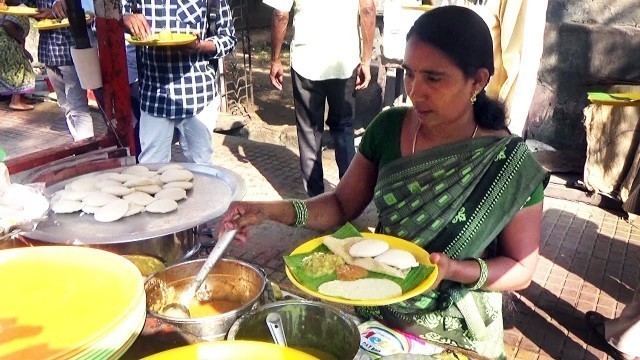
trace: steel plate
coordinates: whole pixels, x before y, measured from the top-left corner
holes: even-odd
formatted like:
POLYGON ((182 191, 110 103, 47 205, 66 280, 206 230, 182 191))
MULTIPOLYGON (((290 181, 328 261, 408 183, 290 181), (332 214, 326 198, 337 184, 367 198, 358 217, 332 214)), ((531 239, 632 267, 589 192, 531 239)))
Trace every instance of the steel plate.
MULTIPOLYGON (((246 190, 244 180, 237 174, 227 169, 215 166, 207 166, 190 163, 179 163, 194 174, 194 187, 187 192, 188 198, 180 201, 177 211, 165 214, 143 213, 124 218, 112 223, 102 223, 95 220, 92 215, 79 212, 68 214, 56 214, 50 211, 47 220, 40 222, 36 230, 23 235, 28 238, 43 241, 63 244, 82 245, 114 244, 152 238, 175 233, 197 226, 212 220, 223 214, 231 201, 240 200, 244 195, 246 190)), ((75 177, 48 186, 45 190, 45 196, 50 199, 52 194, 79 177, 75 177)), ((127 167, 120 167, 90 174, 98 174, 108 172, 120 172, 127 167)), ((167 164, 143 164, 150 169, 155 170, 167 164)))

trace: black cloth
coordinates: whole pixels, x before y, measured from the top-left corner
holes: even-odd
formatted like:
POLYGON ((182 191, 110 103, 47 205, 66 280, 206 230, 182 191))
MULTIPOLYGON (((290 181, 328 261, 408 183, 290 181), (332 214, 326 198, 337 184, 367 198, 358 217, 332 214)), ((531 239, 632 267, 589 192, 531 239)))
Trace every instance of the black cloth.
POLYGON ((304 78, 292 69, 293 90, 301 168, 305 190, 310 197, 321 194, 324 190, 322 160, 322 135, 324 131, 325 100, 328 105, 328 113, 326 122, 335 146, 335 156, 340 178, 343 176, 355 154, 353 120, 355 101, 355 69, 350 79, 332 79, 315 81, 304 78))

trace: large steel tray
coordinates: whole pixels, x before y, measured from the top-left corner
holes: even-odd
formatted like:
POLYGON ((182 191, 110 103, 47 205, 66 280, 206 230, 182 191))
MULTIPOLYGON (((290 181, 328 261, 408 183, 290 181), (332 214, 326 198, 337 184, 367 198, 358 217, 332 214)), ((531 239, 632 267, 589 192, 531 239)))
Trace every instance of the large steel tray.
MULTIPOLYGON (((70 214, 56 214, 50 211, 47 219, 39 224, 36 230, 22 234, 27 238, 54 243, 80 245, 102 245, 129 242, 157 237, 175 233, 203 224, 216 218, 224 213, 231 201, 238 200, 244 196, 246 190, 244 180, 237 174, 221 167, 199 165, 191 163, 179 163, 185 168, 194 173, 194 189, 187 191, 188 199, 179 201, 179 206, 176 211, 165 214, 142 213, 110 223, 102 223, 95 220, 92 215, 79 212, 70 214)), ((45 196, 50 199, 52 194, 79 177, 74 177, 48 186, 45 190, 45 196)), ((121 167, 92 173, 97 174, 107 172, 119 172, 127 167, 121 167)), ((155 170, 166 164, 145 164, 150 170, 155 170)))

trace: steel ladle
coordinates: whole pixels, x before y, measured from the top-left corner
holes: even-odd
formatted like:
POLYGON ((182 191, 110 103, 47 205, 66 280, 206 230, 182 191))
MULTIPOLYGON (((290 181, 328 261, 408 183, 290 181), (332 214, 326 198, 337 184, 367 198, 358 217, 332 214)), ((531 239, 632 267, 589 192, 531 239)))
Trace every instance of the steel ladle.
POLYGON ((197 291, 203 283, 211 270, 221 257, 223 253, 235 236, 237 230, 233 229, 222 234, 201 268, 189 286, 180 296, 178 302, 171 303, 167 305, 162 309, 162 313, 167 316, 179 318, 190 318, 191 316, 188 307, 195 295, 197 291))
POLYGON ((275 344, 282 346, 287 346, 286 338, 284 333, 284 329, 283 329, 281 316, 276 312, 272 312, 267 315, 266 319, 266 323, 269 329, 275 344))

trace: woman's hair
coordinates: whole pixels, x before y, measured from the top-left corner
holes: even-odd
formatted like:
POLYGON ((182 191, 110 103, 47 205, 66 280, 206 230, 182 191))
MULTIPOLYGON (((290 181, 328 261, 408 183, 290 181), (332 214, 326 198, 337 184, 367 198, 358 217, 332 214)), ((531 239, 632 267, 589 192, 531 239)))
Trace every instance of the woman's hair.
MULTIPOLYGON (((486 68, 490 76, 494 74, 493 45, 490 31, 482 18, 473 11, 467 8, 458 6, 442 6, 426 12, 417 19, 407 34, 407 42, 413 35, 422 41, 435 47, 447 54, 462 71, 467 78, 473 77, 479 69, 486 68)), ((475 119, 478 124, 484 128, 493 129, 507 129, 504 105, 497 101, 489 98, 484 89, 477 96, 476 101, 473 106, 475 119)))

